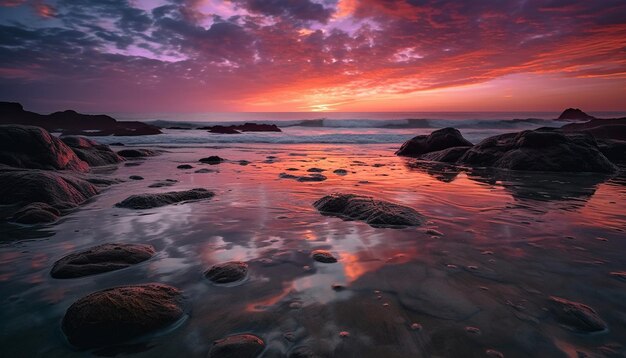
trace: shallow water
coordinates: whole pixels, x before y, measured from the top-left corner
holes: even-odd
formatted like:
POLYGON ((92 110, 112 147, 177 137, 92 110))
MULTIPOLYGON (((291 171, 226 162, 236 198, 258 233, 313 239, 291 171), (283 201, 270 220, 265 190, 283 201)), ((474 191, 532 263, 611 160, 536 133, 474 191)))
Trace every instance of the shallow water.
POLYGON ((0 355, 8 357, 89 357, 94 351, 76 351, 65 341, 59 325, 66 309, 76 300, 91 292, 118 285, 159 282, 179 287, 185 292, 188 318, 178 326, 142 339, 130 346, 95 352, 103 356, 129 352, 139 357, 205 357, 215 339, 246 331, 262 337, 267 345, 263 357, 286 356, 297 347, 308 346, 321 356, 362 357, 484 357, 490 348, 510 357, 577 357, 576 350, 606 354, 611 350, 624 353, 626 330, 626 282, 609 274, 626 270, 626 179, 618 176, 525 174, 512 172, 463 170, 393 156, 396 145, 279 145, 249 144, 209 148, 168 148, 164 155, 146 160, 136 167, 122 166, 102 173, 119 179, 138 174, 146 179, 116 184, 56 224, 38 229, 1 226, 0 267, 0 355), (332 191, 365 194, 413 207, 428 219, 424 227, 396 229, 373 228, 364 223, 320 215, 311 203, 332 191), (147 243, 159 251, 155 258, 127 269, 76 279, 57 280, 48 275, 52 264, 67 253, 107 242, 147 243), (609 331, 592 335, 575 333, 558 324, 546 309, 546 298, 552 295, 591 305, 608 324, 609 331), (189 189, 201 186, 216 192, 214 199, 145 210, 118 209, 113 205, 131 194, 189 189), (232 259, 249 262, 250 276, 241 284, 231 287, 213 286, 201 274, 211 265, 232 259), (299 169, 288 173, 304 175, 311 166, 326 169, 327 181, 307 183, 278 178, 288 168, 299 169), (316 263, 308 256, 313 249, 328 249, 340 258, 335 264, 316 263), (197 163, 199 158, 217 154, 231 161, 213 166, 197 163), (166 179, 179 180, 172 187, 148 188, 151 183, 166 179), (191 163, 195 168, 181 171, 176 165, 191 163), (193 173, 202 167, 216 170, 211 173, 193 173), (335 175, 333 169, 347 169, 346 176, 335 175), (347 288, 336 292, 331 286, 337 282, 347 288), (411 329, 412 323, 420 323, 422 330, 411 329), (238 160, 252 161, 248 166, 239 165, 238 160), (349 331, 349 337, 340 337, 340 331, 349 331))

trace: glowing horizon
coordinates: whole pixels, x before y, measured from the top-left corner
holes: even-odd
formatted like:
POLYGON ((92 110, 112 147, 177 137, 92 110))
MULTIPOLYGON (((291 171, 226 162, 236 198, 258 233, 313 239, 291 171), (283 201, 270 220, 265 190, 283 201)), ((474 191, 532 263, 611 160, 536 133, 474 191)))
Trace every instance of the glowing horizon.
POLYGON ((69 108, 90 112, 352 112, 559 111, 568 107, 579 107, 587 111, 625 111, 626 75, 626 4, 621 1, 544 0, 463 2, 448 0, 229 0, 141 0, 114 2, 55 0, 0 0, 0 52, 4 60, 0 67, 0 100, 19 101, 28 109, 43 112, 69 108))

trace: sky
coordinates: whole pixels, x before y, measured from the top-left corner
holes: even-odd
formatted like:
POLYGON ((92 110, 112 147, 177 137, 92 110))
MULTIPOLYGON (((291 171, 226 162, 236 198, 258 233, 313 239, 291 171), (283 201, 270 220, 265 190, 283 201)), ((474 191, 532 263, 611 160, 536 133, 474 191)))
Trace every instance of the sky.
POLYGON ((70 108, 87 112, 173 112, 289 111, 557 111, 574 106, 589 111, 626 111, 626 0, 287 0, 0 0, 0 100, 21 102, 28 110, 47 112, 70 108))

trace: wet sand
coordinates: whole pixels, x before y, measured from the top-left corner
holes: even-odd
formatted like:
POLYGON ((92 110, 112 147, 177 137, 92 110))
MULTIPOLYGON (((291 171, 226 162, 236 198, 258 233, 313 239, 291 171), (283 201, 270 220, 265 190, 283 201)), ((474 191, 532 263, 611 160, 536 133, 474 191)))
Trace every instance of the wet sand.
POLYGON ((321 356, 358 357, 479 357, 503 355, 507 357, 577 357, 577 351, 610 356, 611 350, 623 355, 626 330, 626 281, 617 273, 626 271, 626 178, 620 176, 520 173, 501 171, 460 170, 449 166, 420 163, 393 155, 396 145, 271 145, 251 144, 206 148, 157 148, 168 151, 160 156, 137 161, 141 165, 96 170, 104 175, 127 180, 132 174, 145 178, 114 185, 54 225, 36 228, 0 226, 0 303, 2 356, 88 357, 93 351, 77 351, 68 344, 59 326, 66 309, 76 300, 92 292, 114 286, 158 282, 176 286, 185 293, 186 318, 177 325, 123 347, 97 351, 101 356, 130 351, 139 357, 206 357, 214 340, 238 333, 254 333, 267 343, 263 357, 285 357, 304 346, 321 356), (322 215, 311 205, 322 196, 335 192, 355 193, 412 207, 427 219, 422 227, 393 229, 371 227, 366 223, 322 215), (122 270, 75 279, 58 280, 49 276, 53 263, 68 253, 109 242, 151 244, 158 252, 152 259, 122 270), (604 333, 575 333, 557 321, 547 302, 552 295, 592 306, 609 327, 604 333), (213 199, 136 211, 113 206, 132 194, 153 193, 202 187, 215 192, 213 199), (249 263, 248 277, 235 285, 213 285, 202 275, 211 265, 236 260, 249 263), (279 177, 282 172, 304 177, 310 168, 320 168, 327 181, 303 182, 279 177), (315 262, 309 254, 317 249, 327 250, 339 259, 336 263, 315 262), (228 160, 218 165, 201 164, 198 160, 215 154, 228 160), (177 180, 170 187, 148 187, 167 179, 177 180), (192 169, 176 168, 189 163, 192 169), (335 169, 348 171, 337 175, 335 169))

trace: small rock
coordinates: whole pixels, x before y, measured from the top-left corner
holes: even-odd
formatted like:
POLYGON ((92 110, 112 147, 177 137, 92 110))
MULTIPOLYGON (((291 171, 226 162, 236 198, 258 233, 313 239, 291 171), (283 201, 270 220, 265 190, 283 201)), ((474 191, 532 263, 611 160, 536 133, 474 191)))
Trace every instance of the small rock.
POLYGON ((325 169, 318 168, 314 167, 315 168, 309 168, 307 171, 307 172, 320 173, 325 171, 325 169))
POLYGON ((350 336, 350 333, 347 331, 341 331, 340 333, 339 331, 339 336, 343 338, 346 338, 350 336))
POLYGON ((344 169, 337 169, 332 172, 336 174, 337 175, 344 176, 348 174, 348 171, 344 169))
POLYGON ((133 175, 129 176, 129 179, 134 180, 141 180, 145 179, 141 176, 136 175, 133 175))
POLYGON ((337 260, 329 251, 323 250, 316 250, 312 252, 311 257, 316 261, 324 263, 333 263, 337 262, 337 260))
POLYGON ((410 326, 411 330, 417 331, 421 331, 423 328, 421 324, 417 323, 412 323, 410 326))
POLYGON ((466 326, 468 327, 465 327, 465 331, 468 333, 476 335, 480 335, 481 334, 481 330, 479 328, 470 326, 466 326))
POLYGON ((213 266, 208 270, 204 273, 205 277, 214 283, 221 284, 231 283, 242 280, 245 278, 248 272, 248 266, 245 262, 237 261, 231 261, 225 263, 217 264, 213 266))
POLYGON ((179 169, 190 169, 195 168, 191 165, 187 164, 183 164, 176 167, 179 169))
POLYGON ((548 301, 550 305, 551 310, 555 316, 556 320, 571 330, 588 333, 605 331, 607 327, 606 323, 602 320, 595 310, 588 306, 577 302, 567 300, 559 297, 551 296, 548 301))
POLYGON ((199 160, 200 162, 212 165, 220 164, 226 160, 218 156, 210 156, 208 157, 202 158, 199 160))
POLYGON ((238 334, 215 341, 209 353, 209 358, 255 358, 265 349, 265 342, 260 338, 251 334, 238 334))

